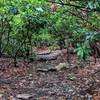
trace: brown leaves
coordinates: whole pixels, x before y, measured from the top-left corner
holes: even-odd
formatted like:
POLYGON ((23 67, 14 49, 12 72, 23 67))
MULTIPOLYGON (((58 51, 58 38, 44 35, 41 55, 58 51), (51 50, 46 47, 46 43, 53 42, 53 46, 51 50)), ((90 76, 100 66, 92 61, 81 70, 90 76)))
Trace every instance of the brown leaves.
MULTIPOLYGON (((13 63, 12 62, 8 68, 7 64, 12 61, 2 60, 0 60, 0 64, 1 64, 4 70, 0 70, 0 79, 1 79, 5 80, 3 82, 11 81, 11 84, 3 84, 5 83, 0 84, 0 90, 4 92, 2 93, 10 94, 7 96, 7 100, 14 100, 12 99, 8 99, 9 97, 14 96, 16 97, 19 94, 30 94, 34 95, 33 100, 38 98, 38 100, 46 100, 50 98, 52 100, 66 100, 66 98, 70 96, 71 97, 75 99, 73 100, 81 100, 81 98, 86 98, 86 96, 87 94, 95 100, 100 100, 100 84, 99 86, 100 80, 100 71, 99 62, 96 64, 91 63, 89 67, 87 64, 85 68, 77 68, 76 60, 75 56, 72 57, 72 66, 71 66, 67 69, 66 69, 59 71, 51 71, 51 69, 49 68, 53 68, 61 63, 66 63, 66 56, 64 55, 61 56, 59 55, 60 58, 56 60, 45 62, 45 61, 43 62, 37 61, 29 64, 23 61, 20 61, 16 64, 20 67, 15 68, 13 65, 13 63), (38 70, 48 69, 40 73, 35 70, 39 68, 42 68, 38 70), (64 61, 61 59, 65 58, 64 61), (75 65, 76 67, 71 67, 75 65), (72 94, 72 93, 74 93, 73 97, 72 94), (46 73, 43 72, 46 71, 46 73), (48 71, 49 69, 50 71, 48 71), (72 73, 74 74, 71 74, 72 73)), ((63 53, 66 51, 63 51, 59 53, 63 53)), ((58 52, 57 50, 56 54, 58 52)), ((5 59, 7 59, 6 57, 5 59)))

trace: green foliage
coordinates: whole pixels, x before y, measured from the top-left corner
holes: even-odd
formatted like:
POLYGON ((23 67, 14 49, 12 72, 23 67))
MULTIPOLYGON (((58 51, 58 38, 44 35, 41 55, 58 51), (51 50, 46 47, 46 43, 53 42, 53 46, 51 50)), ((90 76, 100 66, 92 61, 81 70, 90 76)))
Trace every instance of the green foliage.
POLYGON ((26 58, 31 57, 33 53, 32 51, 32 47, 37 45, 40 44, 40 46, 45 46, 43 45, 50 46, 59 45, 61 48, 66 47, 65 42, 66 39, 68 41, 67 45, 70 41, 71 44, 75 46, 77 54, 81 59, 86 60, 88 54, 90 50, 88 49, 89 45, 90 42, 95 39, 99 41, 100 37, 99 34, 97 34, 100 28, 100 19, 99 15, 100 9, 100 2, 96 0, 77 1, 73 1, 67 0, 67 2, 63 0, 63 2, 60 2, 60 0, 55 1, 59 3, 57 6, 57 10, 54 12, 51 11, 49 6, 51 5, 45 0, 0 0, 0 55, 3 53, 10 55, 15 58, 18 57, 22 56, 26 58), (84 17, 84 12, 86 16, 87 15, 88 16, 84 17), (94 33, 92 34, 85 34, 87 33, 94 33), (83 10, 85 7, 86 11, 83 10), (81 44, 79 45, 77 47, 77 44, 81 44), (96 34, 94 32, 95 30, 96 34))
POLYGON ((86 61, 89 54, 91 50, 91 48, 89 48, 89 45, 94 42, 97 41, 99 42, 100 37, 100 33, 96 32, 89 32, 91 33, 87 33, 85 38, 84 43, 78 44, 77 45, 77 49, 76 47, 75 52, 77 52, 78 57, 83 60, 86 61))
POLYGON ((87 59, 88 53, 89 55, 90 50, 87 46, 86 48, 86 45, 82 44, 77 44, 77 49, 76 47, 75 52, 77 52, 78 57, 84 61, 88 60, 87 59))
MULTIPOLYGON (((41 2, 37 0, 19 0, 11 1, 1 0, 0 3, 0 56, 3 53, 5 53, 13 57, 14 57, 15 60, 18 55, 18 57, 21 56, 27 57, 31 56, 32 52, 32 47, 34 43, 32 42, 36 41, 32 39, 34 39, 33 36, 36 35, 39 37, 42 33, 38 32, 41 30, 42 27, 43 29, 46 23, 46 22, 44 14, 45 14, 41 4, 43 3, 43 0, 41 0, 41 2)), ((44 36, 43 40, 45 38, 44 36)))

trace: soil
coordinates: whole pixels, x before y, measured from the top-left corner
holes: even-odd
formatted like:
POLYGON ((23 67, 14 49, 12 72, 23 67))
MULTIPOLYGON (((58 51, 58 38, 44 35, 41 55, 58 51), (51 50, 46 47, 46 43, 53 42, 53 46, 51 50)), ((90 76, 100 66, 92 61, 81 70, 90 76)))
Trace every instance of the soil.
POLYGON ((19 100, 17 97, 18 94, 27 94, 32 95, 32 97, 27 99, 28 100, 100 100, 100 59, 97 59, 97 61, 95 64, 93 57, 89 57, 90 62, 89 64, 85 64, 83 61, 79 62, 74 54, 72 55, 70 55, 70 63, 75 66, 67 69, 63 69, 59 71, 55 71, 49 70, 51 71, 47 71, 41 72, 43 71, 37 71, 38 68, 44 69, 53 68, 61 63, 66 62, 67 64, 67 59, 66 54, 62 55, 59 55, 57 59, 56 60, 44 61, 35 61, 30 63, 28 62, 23 60, 19 60, 17 64, 18 66, 19 67, 14 67, 13 60, 10 58, 1 57, 0 60, 0 94, 4 94, 3 95, 0 100, 19 100))

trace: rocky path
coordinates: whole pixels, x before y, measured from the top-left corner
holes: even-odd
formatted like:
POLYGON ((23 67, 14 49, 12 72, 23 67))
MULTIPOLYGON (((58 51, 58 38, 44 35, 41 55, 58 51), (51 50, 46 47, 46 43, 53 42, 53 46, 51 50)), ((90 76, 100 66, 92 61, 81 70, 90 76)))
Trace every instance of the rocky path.
POLYGON ((81 66, 76 63, 76 57, 72 56, 71 64, 76 66, 72 67, 69 67, 62 69, 54 71, 37 71, 37 69, 47 69, 54 68, 62 64, 65 64, 66 58, 65 56, 61 57, 58 57, 57 60, 49 61, 36 61, 32 63, 28 64, 29 63, 20 61, 18 63, 19 67, 17 68, 14 67, 13 64, 10 64, 10 66, 8 66, 11 61, 11 59, 0 58, 0 66, 1 64, 0 71, 0 100, 100 100, 100 63, 98 59, 98 61, 95 65, 94 62, 91 62, 90 65, 86 65, 85 68, 81 68, 82 64, 81 66))

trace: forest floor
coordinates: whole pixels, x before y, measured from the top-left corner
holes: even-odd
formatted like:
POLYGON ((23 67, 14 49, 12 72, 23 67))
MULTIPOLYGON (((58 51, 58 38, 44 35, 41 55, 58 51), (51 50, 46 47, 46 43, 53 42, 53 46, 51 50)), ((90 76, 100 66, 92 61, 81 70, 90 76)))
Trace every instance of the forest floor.
POLYGON ((44 69, 53 68, 61 63, 65 62, 67 61, 66 57, 65 53, 63 56, 60 56, 56 59, 58 60, 44 61, 35 61, 31 63, 27 63, 26 61, 18 61, 18 66, 20 67, 14 67, 13 63, 11 58, 7 58, 1 57, 0 60, 0 100, 100 100, 100 59, 97 59, 97 61, 95 64, 93 57, 89 57, 90 63, 91 64, 84 64, 83 62, 79 63, 75 55, 70 55, 70 63, 75 66, 74 67, 70 67, 66 69, 64 69, 57 71, 53 70, 47 71, 40 71, 37 69, 44 69))

